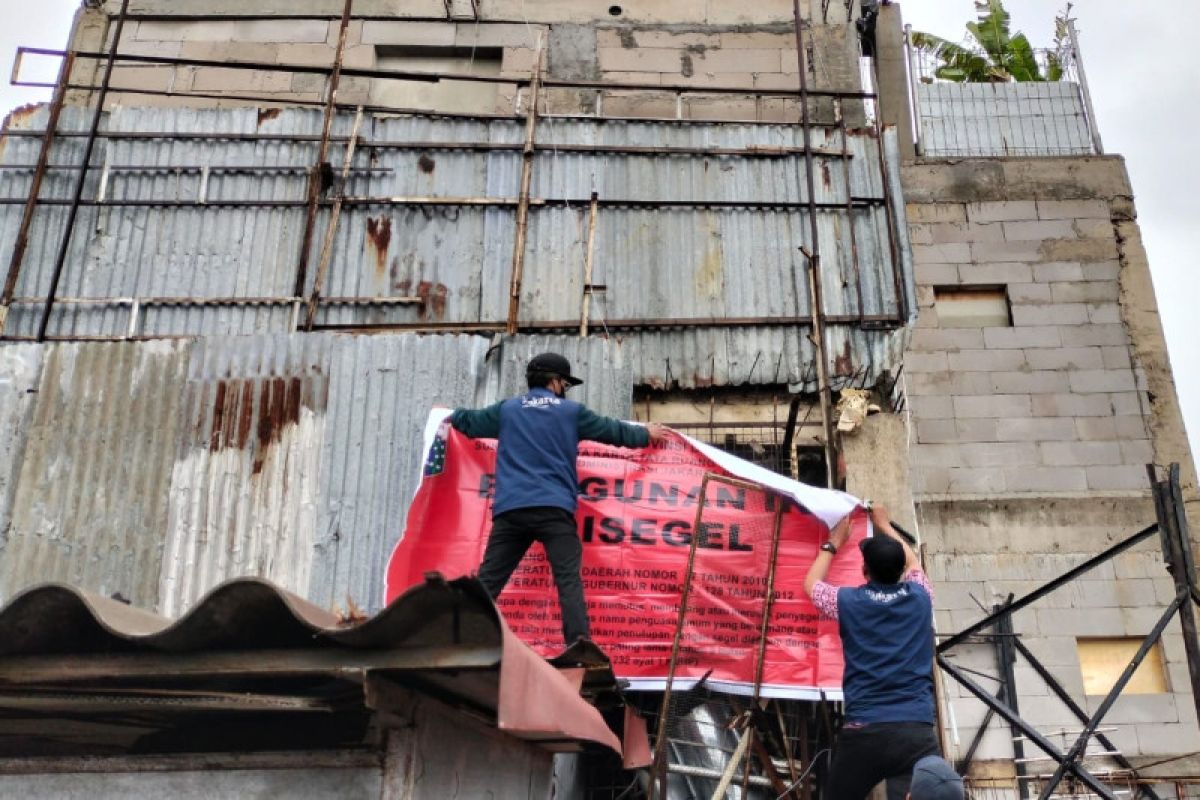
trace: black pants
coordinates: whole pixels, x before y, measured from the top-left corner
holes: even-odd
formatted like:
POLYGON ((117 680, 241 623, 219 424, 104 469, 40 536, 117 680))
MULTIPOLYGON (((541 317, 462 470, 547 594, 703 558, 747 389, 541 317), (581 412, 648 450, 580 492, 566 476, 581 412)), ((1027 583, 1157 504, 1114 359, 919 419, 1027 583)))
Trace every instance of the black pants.
POLYGON ((552 507, 531 507, 507 512, 495 517, 478 577, 494 600, 499 595, 530 546, 536 541, 541 542, 552 570, 562 615, 562 627, 565 642, 569 647, 577 638, 589 636, 589 623, 580 574, 582 559, 582 548, 574 515, 563 509, 552 507))
POLYGON ((834 800, 863 800, 874 786, 887 778, 887 800, 903 800, 910 786, 912 769, 918 760, 928 755, 940 755, 940 747, 932 725, 921 723, 875 723, 859 728, 842 727, 835 746, 828 784, 828 796, 834 800))

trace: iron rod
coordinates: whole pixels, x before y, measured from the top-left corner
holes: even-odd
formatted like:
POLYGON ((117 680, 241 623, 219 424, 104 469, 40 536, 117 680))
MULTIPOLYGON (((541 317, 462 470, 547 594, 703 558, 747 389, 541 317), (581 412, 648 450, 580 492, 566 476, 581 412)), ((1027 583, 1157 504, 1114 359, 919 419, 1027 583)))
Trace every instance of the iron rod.
POLYGON ((821 257, 815 191, 815 164, 811 151, 811 139, 809 101, 812 94, 808 91, 807 78, 808 63, 805 54, 802 17, 799 0, 793 0, 793 5, 800 92, 802 138, 805 150, 805 175, 811 250, 805 252, 808 265, 813 324, 813 340, 817 365, 818 391, 824 438, 824 452, 826 463, 826 483, 829 488, 837 488, 837 458, 834 432, 831 391, 829 386, 823 311, 823 298, 821 274, 821 257))
POLYGON ((357 141, 357 135, 363 119, 363 113, 361 107, 355 116, 350 139, 346 146, 343 168, 341 172, 342 185, 330 214, 317 272, 314 278, 312 292, 307 304, 305 326, 306 331, 312 330, 320 300, 320 295, 329 270, 336 232, 342 209, 345 185, 348 179, 357 141))
POLYGON ((1068 17, 1066 23, 1068 36, 1071 44, 1072 54, 1087 118, 1089 130, 1096 154, 1104 154, 1103 145, 1087 79, 1080 52, 1077 32, 1074 19, 1068 17))
MULTIPOLYGON (((689 542, 688 558, 682 580, 679 611, 676 621, 663 696, 661 704, 651 769, 651 778, 648 795, 650 800, 666 800, 666 779, 667 773, 666 754, 667 724, 674 679, 683 632, 684 622, 691 591, 691 578, 694 573, 694 567, 699 537, 693 534, 689 542)), ((699 531, 707 498, 707 490, 710 480, 719 476, 706 472, 702 479, 698 494, 698 499, 692 531, 699 531)))
MULTIPOLYGON (((1088 714, 1070 695, 1061 684, 1029 649, 1019 637, 1013 637, 1012 643, 1014 648, 1024 657, 1029 665, 1042 679, 1055 695, 1076 717, 1080 722, 1086 724, 1089 718, 1088 714)), ((1111 751, 1119 751, 1119 749, 1104 733, 1096 732, 1096 739, 1106 748, 1111 751)), ((1134 771, 1136 770, 1124 755, 1118 752, 1113 757, 1121 767, 1134 771)), ((1160 800, 1157 794, 1147 785, 1140 790, 1152 800, 1160 800)))
POLYGON ((37 341, 44 341, 57 289, 59 285, 72 238, 98 129, 103 115, 104 107, 129 5, 129 0, 122 0, 111 46, 108 52, 105 68, 82 159, 73 194, 73 198, 68 214, 55 263, 43 313, 38 328, 37 341))
POLYGON ((584 269, 583 288, 581 303, 580 337, 588 336, 588 330, 592 292, 592 285, 594 258, 594 250, 598 211, 598 192, 592 192, 589 210, 589 217, 584 269))
POLYGON ((525 143, 522 153, 522 165, 516 213, 516 229, 511 266, 509 306, 507 324, 507 334, 512 335, 517 333, 527 237, 531 187, 534 162, 540 88, 544 61, 544 43, 540 35, 530 83, 530 98, 526 119, 525 143))
POLYGON ((1047 594, 1122 552, 1134 546, 1157 531, 1158 525, 1151 525, 1132 535, 1039 588, 1017 600, 998 613, 988 615, 936 646, 940 655, 974 634, 992 625, 998 616, 1011 614, 1031 604, 1047 594))
MULTIPOLYGON (((939 666, 949 674, 973 695, 1011 724, 1016 726, 1047 755, 1061 763, 1064 756, 1053 743, 1008 708, 1007 704, 1002 703, 969 678, 961 669, 949 661, 941 652, 936 657, 939 666)), ((1095 792, 1108 800, 1116 800, 1113 794, 1094 776, 1081 765, 1073 764, 1069 767, 1075 775, 1095 792)))
POLYGON ((1188 599, 1186 592, 1180 592, 1172 602, 1151 631, 1144 639, 1131 660, 1099 706, 1085 725, 1083 730, 1047 784, 1043 787, 1039 800, 1048 800, 1061 781, 1069 767, 1084 755, 1090 738, 1121 693, 1154 644, 1158 641, 1166 627, 1188 599))
MULTIPOLYGON (((1157 489, 1162 496, 1173 554, 1170 571, 1177 593, 1184 593, 1190 597, 1195 591, 1195 569, 1189 528, 1179 481, 1179 463, 1171 463, 1168 468, 1168 480, 1157 489)), ((1194 705, 1200 715, 1200 642, 1193 603, 1184 603, 1180 610, 1180 619, 1194 705)))
POLYGON ((31 184, 23 211, 20 225, 10 259, 9 268, 0 298, 0 333, 3 332, 27 248, 29 235, 43 180, 49 165, 49 157, 54 140, 70 74, 75 59, 69 53, 61 63, 58 78, 49 108, 47 122, 31 184))

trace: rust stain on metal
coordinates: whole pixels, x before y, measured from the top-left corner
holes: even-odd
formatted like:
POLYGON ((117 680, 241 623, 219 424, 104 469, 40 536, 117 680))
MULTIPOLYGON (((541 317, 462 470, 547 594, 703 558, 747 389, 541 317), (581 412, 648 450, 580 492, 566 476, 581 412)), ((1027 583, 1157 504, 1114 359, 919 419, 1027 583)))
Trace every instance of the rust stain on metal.
POLYGON ((260 474, 270 448, 280 440, 286 428, 299 423, 302 405, 303 383, 300 377, 293 376, 258 380, 244 380, 230 379, 218 381, 214 395, 212 424, 208 437, 208 448, 215 453, 228 448, 253 450, 252 475, 260 474))
POLYGON ((266 122, 277 118, 280 116, 282 109, 278 108, 266 108, 262 109, 259 109, 257 116, 257 127, 261 127, 266 122))
POLYGON ((0 131, 6 130, 12 126, 30 120, 32 117, 41 106, 40 104, 30 103, 18 107, 14 109, 4 118, 3 123, 0 123, 0 131))
POLYGON ((843 348, 843 352, 839 355, 835 356, 834 363, 835 374, 842 377, 849 377, 854 374, 853 359, 850 340, 845 340, 843 348))
POLYGON ((435 171, 436 164, 435 160, 428 154, 422 154, 418 160, 418 167, 421 172, 427 174, 431 174, 435 171))
POLYGON ((421 298, 421 315, 423 319, 433 318, 440 319, 445 317, 446 300, 448 293, 448 288, 445 284, 423 281, 418 284, 416 295, 421 298))
POLYGON ((828 160, 826 160, 821 162, 820 169, 821 167, 821 178, 823 185, 827 188, 832 188, 832 180, 830 168, 828 160))
POLYGON ((376 263, 376 272, 381 276, 385 273, 387 265, 387 258, 391 237, 391 218, 383 215, 378 218, 367 217, 367 235, 369 246, 373 249, 376 263))

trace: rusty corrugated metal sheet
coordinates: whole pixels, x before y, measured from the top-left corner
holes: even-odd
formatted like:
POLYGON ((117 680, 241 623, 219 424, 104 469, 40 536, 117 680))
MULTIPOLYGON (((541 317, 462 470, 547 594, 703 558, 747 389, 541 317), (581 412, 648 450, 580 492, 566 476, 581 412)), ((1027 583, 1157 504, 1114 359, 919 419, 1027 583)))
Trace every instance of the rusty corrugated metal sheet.
POLYGON ((6 596, 31 583, 48 580, 69 581, 103 594, 117 594, 140 604, 153 606, 157 599, 159 571, 177 436, 181 421, 180 395, 187 363, 187 344, 178 342, 66 344, 46 347, 41 355, 44 364, 35 402, 29 410, 26 437, 6 535, 0 555, 0 596, 6 596))
POLYGON ((180 441, 171 476, 170 522, 165 537, 160 594, 162 613, 178 614, 211 587, 235 575, 263 576, 301 595, 308 590, 315 537, 320 478, 321 445, 325 435, 331 336, 296 336, 207 338, 195 342, 180 406, 180 441))
POLYGON ((603 414, 629 417, 633 364, 620 344, 596 338, 318 334, 204 337, 194 341, 19 345, 0 347, 0 446, 6 456, 0 471, 0 599, 35 581, 69 580, 94 592, 115 593, 170 615, 180 614, 218 582, 245 574, 266 577, 324 606, 344 605, 349 595, 362 608, 381 608, 385 562, 401 533, 419 478, 423 426, 432 405, 480 406, 523 390, 524 364, 532 354, 552 349, 565 353, 586 382, 578 397, 603 414))
MULTIPOLYGON (((811 307, 798 248, 808 242, 807 210, 769 205, 804 200, 804 158, 795 153, 768 158, 693 154, 585 153, 552 147, 599 144, 681 148, 797 148, 803 143, 800 128, 774 125, 546 119, 535 167, 535 197, 585 200, 593 189, 606 201, 628 200, 636 205, 603 206, 598 213, 592 283, 606 286, 591 301, 592 331, 601 336, 605 320, 673 320, 715 322, 717 332, 701 338, 744 362, 758 358, 766 332, 719 324, 721 319, 807 316, 811 307), (666 200, 758 202, 757 208, 637 206, 666 200)), ((116 131, 163 131, 163 138, 102 141, 85 199, 98 195, 100 165, 164 167, 157 171, 109 171, 105 197, 189 202, 201 193, 200 167, 279 167, 273 174, 212 170, 204 206, 84 208, 60 292, 63 297, 122 298, 135 296, 290 297, 304 212, 305 172, 314 157, 315 142, 179 139, 172 132, 311 134, 319 130, 320 114, 291 108, 268 120, 249 110, 139 109, 115 110, 106 121, 116 131), (295 205, 252 208, 221 205, 251 200, 289 201, 295 205)), ((514 223, 512 207, 346 205, 335 240, 326 296, 420 296, 422 305, 322 307, 317 322, 329 325, 500 322, 507 314, 514 223)), ((520 152, 360 146, 347 192, 359 196, 515 197, 519 182, 520 152)), ((869 203, 817 212, 828 315, 896 315, 900 308, 884 205, 869 203), (854 228, 859 266, 851 259, 850 228, 854 228)), ((532 207, 521 320, 572 327, 582 308, 588 210, 586 202, 532 207)), ((885 184, 900 198, 895 143, 858 130, 849 135, 849 181, 839 159, 817 156, 816 200, 831 203, 882 196, 885 184), (879 148, 885 150, 888 170, 880 170, 879 148)), ((133 330, 143 335, 261 333, 290 331, 293 311, 289 306, 236 307, 161 306, 143 309, 133 330)), ((520 143, 524 132, 520 121, 399 116, 366 119, 363 134, 375 142, 520 143)), ((44 294, 62 221, 62 206, 41 206, 17 295, 44 294)), ((122 335, 131 327, 129 305, 57 307, 51 333, 122 335)), ((682 376, 703 373, 714 349, 647 350, 674 339, 627 329, 621 337, 682 376)), ((851 354, 855 363, 877 371, 890 367, 886 332, 868 332, 857 322, 830 324, 831 336, 844 327, 865 349, 851 354)), ((900 203, 894 202, 900 289, 912 318, 912 273, 900 203)), ((1 157, 8 166, 34 163, 38 139, 10 137, 1 157)), ((32 170, 0 169, 0 198, 23 198, 32 170)), ((18 304, 9 318, 6 333, 26 336, 36 329, 39 307, 18 304)), ((15 237, 20 205, 0 205, 0 253, 15 237)), ((61 199, 69 193, 69 173, 51 170, 42 196, 61 199)), ((57 164, 79 159, 81 139, 61 138, 53 159, 57 164)), ((802 353, 807 329, 783 328, 787 351, 802 353)), ((840 151, 836 131, 814 130, 814 147, 840 151)), ((319 213, 309 279, 311 285, 326 217, 319 213)), ((65 109, 63 129, 80 129, 85 121, 79 110, 65 109)), ((335 119, 335 133, 348 133, 349 116, 335 119)), ((656 383, 658 372, 635 375, 636 382, 656 383)), ((330 161, 339 163, 342 145, 334 145, 330 161)), ((37 128, 44 114, 23 123, 37 128)))

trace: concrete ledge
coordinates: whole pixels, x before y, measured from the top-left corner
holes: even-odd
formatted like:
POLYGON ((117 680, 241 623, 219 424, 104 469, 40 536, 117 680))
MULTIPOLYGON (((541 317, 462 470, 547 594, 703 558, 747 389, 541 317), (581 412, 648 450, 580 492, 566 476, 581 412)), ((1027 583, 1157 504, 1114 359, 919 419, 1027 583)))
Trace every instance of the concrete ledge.
POLYGON ((1133 193, 1122 156, 940 159, 919 159, 902 167, 902 181, 906 202, 910 204, 1030 200, 1049 201, 1073 201, 1131 197, 1133 193))

